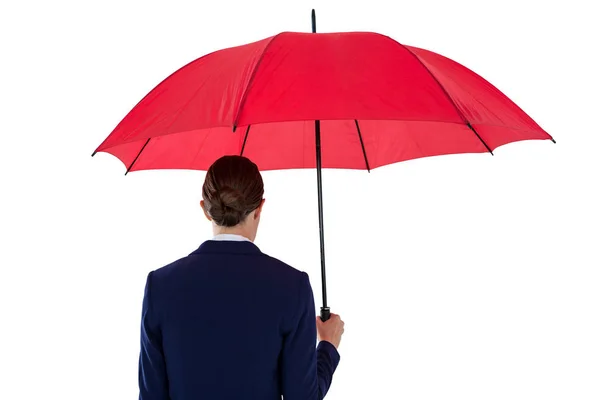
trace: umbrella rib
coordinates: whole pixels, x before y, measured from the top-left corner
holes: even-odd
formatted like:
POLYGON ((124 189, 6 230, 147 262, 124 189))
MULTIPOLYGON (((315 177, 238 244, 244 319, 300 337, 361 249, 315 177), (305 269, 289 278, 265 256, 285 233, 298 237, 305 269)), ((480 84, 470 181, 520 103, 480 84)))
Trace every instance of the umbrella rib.
POLYGON ((493 156, 493 153, 489 146, 486 143, 481 137, 471 124, 471 123, 467 121, 466 123, 469 129, 471 129, 483 144, 491 155, 492 154, 493 156))
POLYGON ((246 144, 247 140, 251 125, 248 125, 246 130, 245 135, 241 149, 240 154, 240 156, 243 156, 243 154, 246 144))
POLYGON ((428 73, 437 84, 450 102, 469 129, 473 132, 485 147, 492 156, 493 154, 491 149, 488 145, 474 128, 463 113, 461 111, 448 92, 445 88, 433 73, 423 62, 417 55, 410 50, 404 45, 388 37, 388 38, 396 43, 402 47, 412 55, 421 65, 428 73))
POLYGON ((365 160, 366 167, 369 173, 370 173, 370 168, 363 139, 359 125, 358 120, 355 119, 355 123, 358 134, 360 141, 364 158, 365 160))
POLYGON ((133 161, 128 168, 125 174, 126 175, 130 172, 133 166, 140 156, 150 141, 151 139, 152 138, 148 138, 144 145, 143 145, 141 149, 133 161))

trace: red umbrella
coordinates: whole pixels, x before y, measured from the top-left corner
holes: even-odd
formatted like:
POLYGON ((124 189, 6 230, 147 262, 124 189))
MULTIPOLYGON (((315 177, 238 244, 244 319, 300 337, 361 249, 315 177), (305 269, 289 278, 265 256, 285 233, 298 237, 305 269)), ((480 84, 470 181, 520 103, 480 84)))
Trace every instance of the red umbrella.
POLYGON ((313 33, 284 32, 260 41, 211 53, 186 65, 164 80, 139 102, 95 151, 109 153, 121 160, 129 171, 156 169, 186 169, 205 170, 222 155, 239 154, 250 158, 263 170, 317 168, 323 298, 322 317, 328 319, 325 271, 321 168, 370 169, 406 160, 443 154, 489 152, 502 145, 522 140, 543 139, 555 140, 522 110, 489 82, 460 64, 434 52, 401 44, 384 35, 366 32, 330 33, 316 34, 316 21, 313 9, 313 33))

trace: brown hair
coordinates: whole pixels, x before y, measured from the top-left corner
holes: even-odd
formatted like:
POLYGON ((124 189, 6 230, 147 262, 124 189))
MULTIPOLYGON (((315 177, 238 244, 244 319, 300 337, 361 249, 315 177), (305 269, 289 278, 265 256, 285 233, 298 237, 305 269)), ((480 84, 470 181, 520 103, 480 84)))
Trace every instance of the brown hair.
POLYGON ((213 163, 207 172, 202 191, 202 197, 205 203, 206 211, 217 225, 228 227, 235 226, 244 220, 249 214, 260 206, 264 193, 263 180, 256 164, 245 157, 239 156, 224 156, 213 163))

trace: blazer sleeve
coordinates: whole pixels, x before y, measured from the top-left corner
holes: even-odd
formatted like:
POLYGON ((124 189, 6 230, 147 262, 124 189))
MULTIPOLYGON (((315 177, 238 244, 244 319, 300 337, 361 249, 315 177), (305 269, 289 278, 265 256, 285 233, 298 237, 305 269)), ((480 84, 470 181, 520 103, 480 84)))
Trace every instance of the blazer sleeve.
POLYGON ((317 338, 315 307, 313 294, 308 275, 302 272, 300 289, 297 308, 294 317, 294 326, 291 331, 284 336, 283 347, 281 357, 282 392, 284 400, 320 400, 324 398, 330 387, 334 373, 338 365, 340 357, 336 349, 330 342, 321 341, 315 350, 317 338))
POLYGON ((162 347, 162 339, 152 295, 152 271, 147 276, 142 308, 141 329, 141 344, 139 362, 139 400, 170 400, 169 394, 168 383, 165 360, 162 347))

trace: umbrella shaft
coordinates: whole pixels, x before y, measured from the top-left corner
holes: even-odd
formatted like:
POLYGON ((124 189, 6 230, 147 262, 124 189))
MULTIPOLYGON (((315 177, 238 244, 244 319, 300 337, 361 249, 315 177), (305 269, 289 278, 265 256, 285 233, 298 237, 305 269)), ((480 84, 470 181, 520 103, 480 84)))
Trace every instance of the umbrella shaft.
POLYGON ((323 206, 322 183, 322 173, 321 150, 320 122, 318 119, 315 123, 315 133, 316 155, 317 184, 318 188, 318 212, 319 222, 320 244, 321 271, 322 279, 322 287, 323 307, 326 308, 327 304, 326 278, 325 259, 324 233, 323 222, 323 206))

